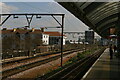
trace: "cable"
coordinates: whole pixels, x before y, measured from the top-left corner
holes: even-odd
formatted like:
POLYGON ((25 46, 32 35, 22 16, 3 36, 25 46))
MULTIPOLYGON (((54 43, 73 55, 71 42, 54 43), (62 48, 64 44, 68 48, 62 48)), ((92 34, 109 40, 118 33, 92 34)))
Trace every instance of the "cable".
MULTIPOLYGON (((48 12, 48 10, 51 10, 49 9, 50 7, 49 6, 47 11, 45 11, 45 9, 44 10, 41 10, 40 8, 34 6, 27 3, 23 3, 23 4, 26 4, 28 6, 34 9, 41 10, 42 12, 47 12, 47 13, 50 13, 50 12, 48 12)), ((47 19, 43 21, 48 23, 49 22, 50 24, 53 24, 53 22, 51 22, 52 20, 51 21, 47 19)), ((50 5, 49 5, 50 6, 50 5)), ((52 9, 53 10, 53 9, 52 9)))

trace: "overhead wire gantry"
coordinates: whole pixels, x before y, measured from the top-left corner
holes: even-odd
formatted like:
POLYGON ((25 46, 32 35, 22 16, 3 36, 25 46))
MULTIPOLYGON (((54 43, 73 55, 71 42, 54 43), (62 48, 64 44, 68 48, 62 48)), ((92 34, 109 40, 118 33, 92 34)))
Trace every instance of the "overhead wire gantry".
POLYGON ((34 14, 29 13, 26 13, 22 14, 0 14, 0 22, 1 20, 0 25, 1 27, 12 15, 14 19, 15 18, 19 18, 19 16, 25 16, 27 21, 27 26, 24 26, 30 28, 33 17, 36 16, 36 18, 42 18, 42 16, 52 16, 52 17, 59 25, 60 26, 52 27, 45 27, 48 28, 61 28, 61 68, 62 66, 63 61, 62 63, 63 57, 63 37, 64 23, 64 18, 65 14, 46 14, 32 13, 34 14), (61 22, 59 22, 59 20, 55 17, 57 16, 61 17, 61 22), (2 20, 2 18, 3 17, 6 19, 2 20))

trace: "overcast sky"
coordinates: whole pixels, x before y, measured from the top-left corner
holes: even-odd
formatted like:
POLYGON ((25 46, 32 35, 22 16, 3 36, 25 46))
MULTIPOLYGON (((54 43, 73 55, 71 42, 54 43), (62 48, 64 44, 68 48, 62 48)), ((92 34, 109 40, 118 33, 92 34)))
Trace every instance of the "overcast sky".
MULTIPOLYGON (((88 27, 73 15, 68 11, 62 7, 62 6, 55 2, 0 2, 0 6, 2 6, 2 13, 64 13, 65 15, 65 20, 64 31, 69 31, 82 32, 89 29, 88 28, 88 27)), ((55 26, 59 26, 58 22, 57 24, 56 21, 51 17, 42 17, 41 19, 37 19, 34 17, 31 24, 31 28, 49 27, 55 26)), ((14 28, 19 27, 23 27, 27 25, 27 21, 26 21, 25 17, 20 17, 17 19, 12 18, 14 17, 10 17, 10 19, 6 21, 4 25, 1 27, 14 28)), ((60 29, 47 29, 50 30, 55 30, 60 31, 60 29)), ((60 18, 58 17, 57 18, 60 22, 60 18)), ((54 0, 50 0, 52 1, 54 0)))

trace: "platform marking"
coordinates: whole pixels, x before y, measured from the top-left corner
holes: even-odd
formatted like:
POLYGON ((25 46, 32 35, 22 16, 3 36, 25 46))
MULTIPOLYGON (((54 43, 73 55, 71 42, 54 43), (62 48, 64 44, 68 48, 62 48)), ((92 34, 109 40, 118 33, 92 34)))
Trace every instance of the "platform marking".
POLYGON ((101 60, 99 58, 101 58, 103 55, 107 50, 107 48, 100 57, 95 61, 95 62, 91 67, 82 78, 81 80, 84 80, 88 74, 92 69, 98 61, 99 60, 101 60))

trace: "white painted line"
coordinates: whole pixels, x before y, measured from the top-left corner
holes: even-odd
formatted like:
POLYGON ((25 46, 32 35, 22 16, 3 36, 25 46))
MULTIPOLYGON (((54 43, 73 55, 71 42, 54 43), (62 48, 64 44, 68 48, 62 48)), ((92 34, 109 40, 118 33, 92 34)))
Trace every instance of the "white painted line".
POLYGON ((82 78, 81 80, 84 80, 88 74, 92 69, 98 61, 100 57, 101 58, 102 57, 104 53, 107 49, 103 52, 103 53, 96 61, 86 73, 82 78))

